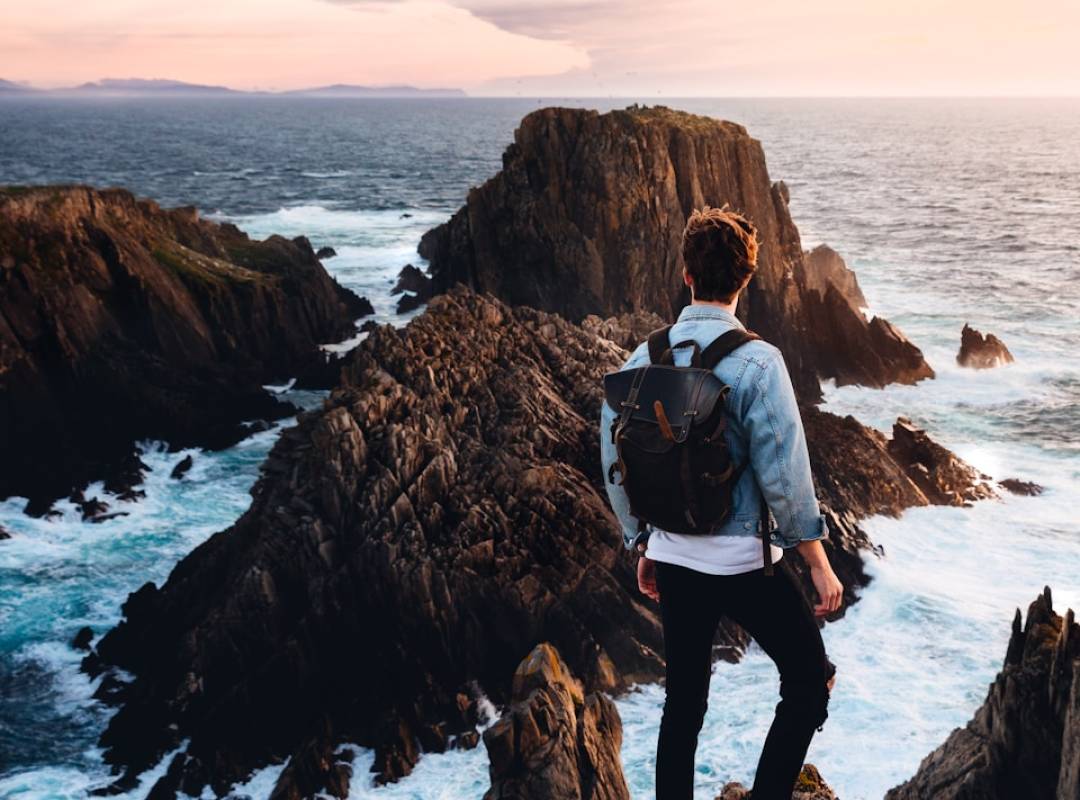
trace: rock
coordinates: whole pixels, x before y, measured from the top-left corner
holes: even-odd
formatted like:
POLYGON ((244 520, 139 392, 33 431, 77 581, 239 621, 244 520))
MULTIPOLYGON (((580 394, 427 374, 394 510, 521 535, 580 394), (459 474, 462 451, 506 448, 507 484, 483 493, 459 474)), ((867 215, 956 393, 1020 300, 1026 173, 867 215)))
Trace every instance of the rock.
POLYGON ((290 415, 296 410, 268 396, 260 385, 288 377, 318 354, 317 344, 350 335, 365 303, 330 279, 305 239, 253 241, 232 225, 204 221, 191 208, 166 211, 123 190, 98 191, 87 187, 44 187, 0 195, 0 393, 4 398, 0 419, 0 497, 28 496, 31 510, 44 514, 53 500, 106 475, 116 465, 133 458, 135 441, 160 438, 175 446, 224 447, 243 436, 242 420, 290 415))
POLYGON ((695 207, 731 203, 756 224, 760 238, 759 267, 740 304, 738 315, 751 328, 782 349, 799 396, 812 401, 820 398, 819 377, 876 386, 934 376, 918 349, 880 317, 870 321, 833 284, 822 294, 820 275, 810 276, 797 229, 789 216, 787 187, 770 182, 761 145, 740 125, 668 109, 633 107, 603 114, 582 109, 546 108, 530 113, 522 121, 504 155, 502 172, 469 193, 465 206, 446 223, 424 234, 419 252, 429 260, 434 292, 442 292, 457 282, 494 295, 509 303, 535 306, 578 321, 591 314, 607 317, 630 311, 651 311, 670 321, 689 298, 681 279, 680 239, 687 216, 695 207))
MULTIPOLYGON (((218 787, 242 779, 254 768, 297 752, 319 718, 328 717, 336 740, 375 748, 376 780, 393 780, 409 772, 423 751, 441 750, 476 730, 476 687, 499 705, 511 701, 513 667, 539 642, 551 642, 587 691, 616 692, 663 675, 662 636, 655 605, 637 592, 633 558, 621 549, 621 533, 604 495, 597 428, 602 374, 620 366, 628 354, 615 343, 553 314, 504 303, 459 287, 438 297, 403 330, 378 325, 345 360, 341 384, 318 411, 300 414, 297 426, 283 432, 263 467, 250 510, 231 528, 215 535, 179 563, 161 589, 149 584, 128 598, 122 622, 98 643, 99 667, 119 667, 135 677, 101 740, 107 762, 136 775, 187 739, 191 773, 218 787)), ((859 551, 871 545, 856 523, 862 515, 926 499, 888 455, 883 435, 816 410, 807 431, 830 527, 829 557, 848 586, 847 603, 866 579, 859 551), (859 469, 876 470, 881 477, 859 479, 859 469)), ((743 631, 728 621, 715 639, 717 656, 735 660, 747 643, 743 631)))
POLYGON ((91 644, 94 635, 91 627, 82 627, 77 633, 71 643, 71 646, 76 649, 87 651, 91 650, 91 644))
POLYGON ((484 732, 484 742, 489 754, 491 787, 483 797, 487 800, 629 800, 629 793, 622 771, 620 753, 622 738, 621 720, 614 704, 607 696, 595 692, 586 696, 555 648, 544 642, 536 646, 515 670, 510 707, 497 722, 484 732))
POLYGON ((405 291, 414 293, 426 301, 433 296, 431 278, 412 264, 406 264, 399 273, 397 282, 390 294, 395 294, 405 291))
POLYGON ((315 254, 315 257, 321 261, 327 259, 337 256, 336 250, 333 247, 325 246, 320 248, 315 254))
MULTIPOLYGON (((837 800, 837 796, 824 780, 815 766, 811 764, 805 764, 797 778, 791 800, 837 800)), ((751 796, 749 790, 740 783, 732 782, 725 785, 715 800, 749 800, 751 796)))
POLYGON ((12 538, 11 535, 3 526, 0 526, 0 541, 12 538))
POLYGON ((866 307, 868 303, 858 283, 856 275, 846 264, 842 257, 834 250, 826 244, 822 244, 803 253, 806 270, 806 284, 808 288, 816 290, 819 294, 824 295, 830 285, 836 288, 849 304, 855 307, 866 307))
POLYGON ((999 485, 1014 494, 1030 496, 1035 496, 1043 493, 1044 487, 1036 483, 1015 478, 1008 478, 999 481, 999 485))
POLYGON ((893 427, 893 437, 887 445, 888 453, 899 463, 904 465, 908 476, 924 494, 930 503, 962 506, 976 500, 994 497, 995 493, 988 476, 978 472, 945 448, 932 441, 926 433, 905 417, 899 417, 893 427))
POLYGON ((1003 668, 990 688, 986 700, 966 726, 955 730, 941 746, 925 758, 913 778, 886 793, 887 800, 1005 800, 1009 798, 1080 798, 1080 629, 1071 609, 1062 617, 1054 612, 1048 586, 1029 608, 1022 628, 1019 608, 1016 612, 1003 668))
POLYGON ((352 752, 347 760, 338 758, 333 746, 334 736, 330 721, 325 715, 317 724, 315 732, 290 759, 271 792, 269 800, 302 800, 320 795, 327 795, 344 800, 348 797, 352 770, 352 752))
POLYGON ((396 309, 397 313, 402 314, 416 309, 423 305, 424 301, 417 295, 407 293, 402 295, 397 304, 396 309))
POLYGON ((583 328, 600 337, 610 340, 622 348, 631 351, 647 338, 649 333, 667 324, 663 318, 653 312, 633 312, 602 319, 595 315, 588 315, 580 322, 583 328))
POLYGON ((189 454, 179 461, 174 467, 170 474, 170 477, 175 480, 182 479, 193 466, 193 457, 189 454))
POLYGON ((991 368, 1008 363, 1012 363, 1015 359, 1004 343, 993 334, 989 333, 984 336, 977 330, 965 323, 961 333, 961 345, 956 360, 959 365, 979 369, 991 368))

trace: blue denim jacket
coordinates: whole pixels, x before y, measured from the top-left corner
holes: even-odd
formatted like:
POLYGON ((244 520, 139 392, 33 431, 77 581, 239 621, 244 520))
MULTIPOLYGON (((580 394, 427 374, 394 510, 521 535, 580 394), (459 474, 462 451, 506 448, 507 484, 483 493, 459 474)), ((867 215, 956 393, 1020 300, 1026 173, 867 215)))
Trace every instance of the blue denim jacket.
MULTIPOLYGON (((756 535, 759 527, 762 489, 776 524, 772 526, 771 543, 787 548, 808 540, 822 539, 826 533, 825 517, 820 513, 814 490, 804 430, 787 368, 778 348, 759 339, 745 344, 720 361, 713 372, 732 389, 726 401, 731 423, 725 432, 736 465, 744 463, 749 453, 751 469, 745 469, 734 489, 732 515, 710 535, 756 535)), ((702 349, 731 327, 745 327, 734 315, 714 305, 692 304, 684 307, 670 333, 671 343, 694 339, 702 349)), ((648 528, 639 535, 637 518, 631 514, 625 488, 606 480, 610 464, 617 460, 615 445, 611 442, 611 426, 617 414, 604 402, 600 422, 602 468, 610 502, 622 525, 624 546, 629 550, 651 533, 648 528)), ((621 369, 643 366, 649 362, 647 343, 640 344, 621 369)), ((683 347, 674 351, 675 365, 689 366, 692 348, 683 347)))

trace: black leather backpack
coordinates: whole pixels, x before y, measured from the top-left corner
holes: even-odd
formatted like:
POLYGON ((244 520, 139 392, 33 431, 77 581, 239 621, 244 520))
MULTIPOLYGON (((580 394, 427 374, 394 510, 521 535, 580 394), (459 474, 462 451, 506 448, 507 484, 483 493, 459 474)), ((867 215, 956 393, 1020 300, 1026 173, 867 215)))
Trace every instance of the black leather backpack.
MULTIPOLYGON (((727 425, 726 398, 730 390, 712 371, 719 361, 744 343, 761 337, 740 327, 727 331, 702 350, 692 339, 670 347, 669 326, 652 332, 648 338, 650 365, 607 374, 604 378, 606 401, 619 415, 612 424, 611 435, 619 456, 609 469, 607 479, 625 487, 632 513, 639 521, 640 531, 647 523, 666 532, 707 535, 730 517, 733 491, 746 464, 735 465, 723 433, 727 425), (690 367, 675 367, 672 350, 686 345, 693 348, 690 367)), ((766 575, 773 573, 768 535, 761 535, 766 575)), ((762 496, 762 531, 768 531, 768 506, 762 496)))

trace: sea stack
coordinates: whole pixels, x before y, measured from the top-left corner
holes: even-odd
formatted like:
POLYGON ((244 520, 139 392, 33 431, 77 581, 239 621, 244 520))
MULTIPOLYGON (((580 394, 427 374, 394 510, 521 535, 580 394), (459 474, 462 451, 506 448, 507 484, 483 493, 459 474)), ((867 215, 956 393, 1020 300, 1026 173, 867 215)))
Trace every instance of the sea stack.
POLYGON ((1053 611, 1051 593, 1048 587, 1029 607, 1022 625, 1020 609, 1016 611, 1003 668, 992 685, 985 701, 965 727, 955 730, 941 746, 925 758, 914 778, 888 792, 885 800, 1012 800, 1016 798, 1071 800, 1080 797, 1080 628, 1071 609, 1062 617, 1053 611))
POLYGON ((350 335, 356 318, 370 312, 370 304, 337 285, 321 266, 306 239, 253 241, 232 225, 203 221, 193 208, 164 210, 123 190, 98 191, 87 187, 8 188, 0 189, 0 441, 0 498, 16 495, 31 498, 30 512, 42 514, 53 500, 96 478, 119 484, 138 479, 138 470, 123 467, 133 462, 133 442, 145 438, 164 439, 174 446, 226 446, 244 435, 243 420, 280 417, 296 410, 270 397, 260 385, 288 377, 323 358, 317 345, 350 335))
POLYGON ((546 108, 525 116, 503 158, 503 170, 469 194, 465 206, 446 223, 424 235, 419 250, 428 259, 435 292, 460 282, 514 304, 530 305, 578 321, 592 313, 604 318, 630 311, 651 311, 670 322, 689 299, 681 277, 680 240, 687 217, 695 207, 729 205, 747 215, 757 227, 760 244, 758 270, 737 311, 746 324, 782 350, 797 390, 807 401, 820 398, 819 377, 878 387, 894 382, 910 383, 934 375, 917 348, 884 319, 866 320, 848 282, 838 287, 828 275, 841 275, 834 262, 823 268, 816 257, 809 266, 788 209, 788 189, 770 181, 761 145, 741 125, 663 108, 634 107, 602 114, 584 109, 546 108))
POLYGON ((961 332, 961 346, 956 358, 957 363, 962 366, 978 369, 984 369, 996 367, 1008 363, 1012 363, 1015 359, 1004 343, 992 333, 984 334, 965 323, 961 332))

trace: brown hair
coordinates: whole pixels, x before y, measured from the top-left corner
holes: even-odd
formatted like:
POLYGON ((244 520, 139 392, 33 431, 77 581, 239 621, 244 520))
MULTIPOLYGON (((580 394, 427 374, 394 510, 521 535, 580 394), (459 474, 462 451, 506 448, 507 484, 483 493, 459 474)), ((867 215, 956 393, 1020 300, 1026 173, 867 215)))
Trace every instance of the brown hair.
POLYGON ((693 282, 695 300, 729 301, 748 283, 757 267, 758 243, 756 237, 756 228, 742 215, 724 208, 713 208, 706 206, 691 213, 684 230, 681 249, 685 266, 693 282))

